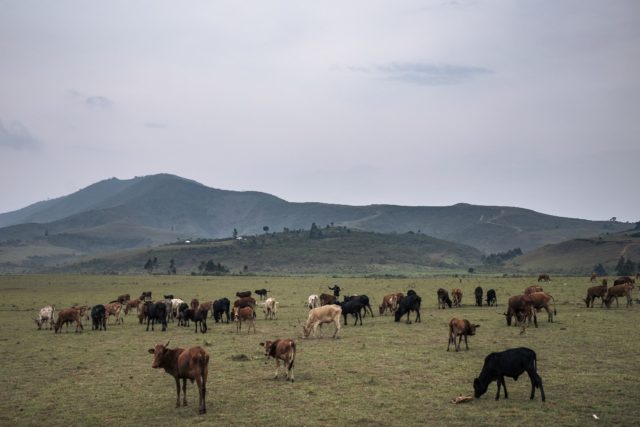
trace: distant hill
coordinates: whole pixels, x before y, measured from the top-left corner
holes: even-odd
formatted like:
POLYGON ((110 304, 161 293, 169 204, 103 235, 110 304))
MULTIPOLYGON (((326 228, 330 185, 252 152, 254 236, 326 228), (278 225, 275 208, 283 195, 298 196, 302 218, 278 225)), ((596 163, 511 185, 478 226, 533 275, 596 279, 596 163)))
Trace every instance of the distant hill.
POLYGON ((156 272, 166 273, 172 258, 180 275, 198 271, 198 265, 209 260, 226 266, 234 273, 289 274, 400 274, 465 269, 480 262, 481 252, 474 248, 415 233, 389 234, 355 231, 341 227, 321 228, 322 238, 311 238, 308 230, 272 233, 241 239, 230 239, 173 244, 153 248, 128 251, 97 257, 53 270, 56 271, 91 273, 113 272, 124 273, 141 273, 147 260, 157 258, 159 263, 156 272))
POLYGON ((436 238, 474 247, 488 254, 518 247, 525 252, 565 240, 621 231, 628 228, 628 224, 557 217, 515 207, 480 206, 464 204, 441 207, 410 207, 390 205, 353 206, 316 203, 292 203, 266 193, 229 191, 210 188, 194 181, 167 174, 162 174, 123 180, 113 178, 99 182, 70 195, 34 204, 22 209, 0 215, 0 271, 35 264, 57 265, 87 255, 132 248, 146 248, 160 244, 198 238, 217 239, 231 236, 234 229, 241 235, 259 235, 265 226, 271 231, 306 229, 314 222, 322 227, 329 224, 343 226, 356 230, 391 233, 419 232, 436 238))

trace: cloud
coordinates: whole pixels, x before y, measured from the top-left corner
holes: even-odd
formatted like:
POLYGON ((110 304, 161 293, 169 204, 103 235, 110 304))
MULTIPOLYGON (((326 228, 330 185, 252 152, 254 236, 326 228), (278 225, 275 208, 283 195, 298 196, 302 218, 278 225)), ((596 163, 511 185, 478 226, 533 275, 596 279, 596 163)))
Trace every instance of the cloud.
POLYGON ((2 121, 0 119, 0 146, 8 147, 17 150, 36 149, 40 148, 41 144, 36 138, 32 136, 25 126, 21 123, 17 121, 9 122, 6 128, 3 125, 2 121))
POLYGON ((74 89, 67 90, 67 92, 70 97, 79 102, 83 104, 85 107, 96 110, 105 110, 110 108, 115 104, 112 100, 104 96, 96 95, 86 95, 81 92, 74 89))
POLYGON ((391 62, 391 63, 368 66, 351 66, 346 68, 350 71, 355 72, 365 73, 380 79, 401 81, 402 82, 420 85, 433 86, 459 84, 463 83, 477 76, 492 74, 493 70, 481 67, 467 66, 463 66, 448 64, 414 63, 391 62))
POLYGON ((145 122, 144 125, 145 127, 153 129, 166 129, 167 127, 167 125, 159 122, 145 122))

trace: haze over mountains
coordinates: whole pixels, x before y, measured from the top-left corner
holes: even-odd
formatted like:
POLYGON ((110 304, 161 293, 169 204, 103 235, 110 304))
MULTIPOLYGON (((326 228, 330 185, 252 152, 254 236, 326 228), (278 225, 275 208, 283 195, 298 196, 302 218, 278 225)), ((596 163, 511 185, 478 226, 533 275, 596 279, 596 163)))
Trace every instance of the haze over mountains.
POLYGON ((388 205, 353 206, 316 203, 292 203, 266 193, 229 191, 207 187, 197 182, 172 175, 162 174, 123 180, 113 178, 98 182, 70 195, 37 203, 16 211, 0 214, 0 264, 12 263, 18 265, 34 259, 51 263, 65 262, 83 255, 135 248, 141 248, 188 239, 230 237, 235 228, 240 235, 264 234, 264 226, 271 232, 309 228, 313 222, 322 227, 328 224, 377 233, 419 233, 455 243, 473 247, 484 253, 492 253, 520 247, 524 252, 570 239, 596 236, 605 233, 614 233, 631 228, 630 224, 557 217, 521 208, 460 204, 442 207, 412 207, 388 205))

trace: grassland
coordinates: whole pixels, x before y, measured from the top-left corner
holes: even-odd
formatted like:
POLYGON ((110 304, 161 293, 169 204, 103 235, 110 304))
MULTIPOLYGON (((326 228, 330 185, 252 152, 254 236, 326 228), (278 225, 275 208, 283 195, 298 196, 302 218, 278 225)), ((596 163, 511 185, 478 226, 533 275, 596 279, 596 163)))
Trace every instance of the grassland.
POLYGON ((518 328, 505 326, 503 313, 506 299, 534 282, 534 278, 469 278, 437 277, 414 279, 383 279, 306 277, 44 276, 0 276, 0 361, 0 425, 235 425, 598 425, 637 425, 640 419, 638 369, 640 362, 637 328, 640 320, 640 308, 586 309, 582 300, 589 284, 586 278, 559 278, 544 286, 557 300, 557 321, 549 325, 542 314, 539 329, 530 328, 522 336, 518 328), (88 304, 105 303, 120 294, 152 290, 155 297, 169 292, 184 299, 230 297, 238 290, 266 288, 281 302, 278 320, 266 321, 259 316, 256 334, 236 334, 234 325, 209 323, 210 331, 204 335, 170 324, 168 332, 146 332, 130 314, 123 325, 109 325, 108 332, 93 332, 88 324, 82 334, 37 331, 33 320, 39 308, 51 302, 61 308, 77 303, 88 304), (308 294, 326 291, 326 286, 337 281, 347 293, 365 293, 377 304, 385 293, 414 289, 423 297, 422 324, 395 323, 390 316, 364 319, 364 327, 344 326, 339 340, 329 339, 331 328, 325 328, 325 338, 301 340, 301 325, 307 313, 304 303, 308 294), (495 382, 483 398, 458 406, 448 402, 459 394, 472 394, 472 382, 489 352, 525 345, 537 351, 539 373, 543 379, 548 401, 528 400, 529 382, 526 376, 515 382, 507 380, 511 399, 494 402, 495 382), (170 339, 172 346, 204 346, 211 354, 206 416, 198 416, 195 386, 188 384, 189 407, 175 408, 174 380, 162 371, 153 370, 147 348, 170 339), (274 363, 261 357, 259 341, 286 336, 298 340, 295 384, 273 379, 274 363), (477 336, 470 338, 470 351, 446 353, 448 319, 461 316, 481 325, 477 336), (437 287, 460 287, 464 293, 462 309, 436 310, 435 295, 437 287), (472 290, 477 286, 497 289, 499 308, 472 307, 472 290))

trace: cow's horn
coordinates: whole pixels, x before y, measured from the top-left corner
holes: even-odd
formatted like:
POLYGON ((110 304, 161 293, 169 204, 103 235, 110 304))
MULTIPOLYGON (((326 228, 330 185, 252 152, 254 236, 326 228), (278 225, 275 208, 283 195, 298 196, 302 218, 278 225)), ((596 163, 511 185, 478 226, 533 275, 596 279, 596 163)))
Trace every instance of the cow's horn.
POLYGON ((168 348, 168 347, 170 340, 168 340, 164 347, 167 348, 168 348))

